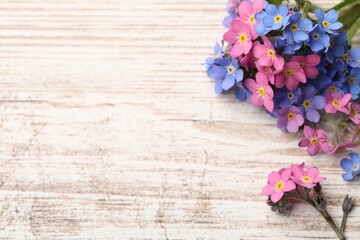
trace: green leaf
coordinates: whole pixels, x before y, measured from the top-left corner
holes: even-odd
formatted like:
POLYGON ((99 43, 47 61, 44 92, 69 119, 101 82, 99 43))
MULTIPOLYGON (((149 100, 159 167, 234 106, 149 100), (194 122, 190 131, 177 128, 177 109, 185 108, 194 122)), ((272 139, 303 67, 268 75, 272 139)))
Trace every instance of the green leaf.
POLYGON ((357 31, 360 27, 360 16, 356 21, 351 27, 348 31, 347 33, 347 37, 349 41, 350 43, 352 39, 357 32, 357 31))
MULTIPOLYGON (((338 10, 349 5, 357 3, 360 3, 360 0, 343 0, 343 1, 331 8, 332 9, 338 10)), ((328 11, 331 9, 327 10, 328 11)))
POLYGON ((346 30, 350 28, 353 24, 360 16, 360 10, 359 12, 360 6, 360 2, 359 4, 355 4, 355 5, 349 8, 343 9, 339 11, 339 17, 338 21, 342 23, 343 23, 343 30, 346 30))
POLYGON ((269 0, 268 2, 271 4, 273 4, 277 6, 281 5, 283 1, 281 0, 269 0))

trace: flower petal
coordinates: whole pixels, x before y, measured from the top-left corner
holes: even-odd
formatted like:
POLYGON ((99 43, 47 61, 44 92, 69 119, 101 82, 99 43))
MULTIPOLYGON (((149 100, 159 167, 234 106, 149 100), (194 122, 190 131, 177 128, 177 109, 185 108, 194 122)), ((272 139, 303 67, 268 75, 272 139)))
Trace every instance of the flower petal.
POLYGON ((268 196, 273 194, 275 192, 275 188, 274 185, 269 184, 267 185, 264 187, 263 187, 262 191, 262 195, 268 195, 268 196))
POLYGON ((274 192, 271 196, 271 201, 275 203, 279 201, 283 197, 284 193, 285 192, 279 191, 278 192, 274 192))
POLYGON ((278 172, 274 171, 272 171, 268 176, 268 180, 269 184, 275 185, 276 184, 281 180, 280 174, 278 172))

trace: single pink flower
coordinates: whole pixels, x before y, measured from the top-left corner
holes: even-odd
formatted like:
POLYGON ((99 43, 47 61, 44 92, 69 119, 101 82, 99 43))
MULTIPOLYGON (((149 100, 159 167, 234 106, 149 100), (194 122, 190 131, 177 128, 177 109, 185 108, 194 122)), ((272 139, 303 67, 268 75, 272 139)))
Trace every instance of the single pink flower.
POLYGON ((252 47, 252 42, 249 30, 247 26, 237 18, 236 17, 231 23, 230 29, 223 35, 224 40, 232 44, 234 44, 231 49, 230 48, 229 54, 234 57, 238 57, 242 55, 243 54, 248 54, 250 51, 252 47))
POLYGON ((273 99, 274 94, 273 90, 269 84, 268 81, 267 77, 264 73, 258 72, 256 75, 256 82, 252 79, 246 79, 244 83, 245 87, 249 89, 252 93, 251 98, 250 96, 250 101, 253 106, 259 107, 264 105, 266 109, 270 112, 272 112, 274 108, 274 104, 273 99))
POLYGON ((315 79, 319 74, 319 72, 316 66, 321 63, 320 62, 321 60, 319 55, 315 54, 309 54, 311 55, 303 56, 294 56, 290 59, 293 61, 294 61, 298 62, 300 66, 303 70, 307 78, 311 79, 315 79))
POLYGON ((268 183, 264 188, 263 186, 262 193, 264 195, 271 196, 271 201, 275 203, 279 201, 283 196, 285 192, 288 192, 293 190, 297 188, 296 187, 295 183, 291 180, 290 181, 291 170, 289 169, 282 169, 281 171, 277 172, 273 171, 269 174, 268 179, 268 183))
POLYGON ((274 66, 276 70, 281 70, 284 66, 284 60, 282 56, 276 54, 276 52, 271 42, 267 37, 263 36, 262 39, 264 43, 265 44, 254 44, 252 51, 254 55, 258 60, 259 65, 264 66, 274 66))
POLYGON ((260 22, 257 22, 255 18, 255 14, 260 12, 263 10, 264 6, 264 0, 254 0, 251 5, 248 1, 244 1, 240 3, 238 10, 240 18, 239 17, 240 21, 244 23, 250 31, 251 37, 253 40, 257 38, 259 36, 258 35, 255 30, 255 26, 260 22))
POLYGON ((248 54, 239 56, 238 59, 240 64, 245 67, 245 69, 249 71, 249 68, 254 68, 257 66, 255 65, 257 58, 252 54, 251 50, 248 54))
POLYGON ((293 61, 285 64, 285 66, 282 71, 278 74, 276 76, 275 83, 276 87, 280 88, 284 86, 285 85, 288 90, 292 91, 296 89, 299 84, 299 82, 306 83, 306 77, 304 72, 297 61, 293 61))
POLYGON ((326 132, 322 129, 318 129, 316 130, 306 125, 305 124, 303 133, 304 131, 305 138, 304 138, 298 143, 299 147, 307 147, 307 152, 308 150, 309 155, 313 156, 317 154, 320 150, 320 148, 323 152, 328 153, 330 152, 330 148, 327 142, 326 132))
POLYGON ((279 117, 277 124, 278 128, 279 128, 284 131, 286 130, 289 132, 294 133, 298 132, 300 125, 301 127, 304 123, 304 119, 302 115, 300 109, 295 106, 290 106, 290 107, 277 110, 277 113, 279 117))
POLYGON ((332 94, 329 89, 328 89, 325 94, 326 100, 325 111, 328 113, 335 113, 338 111, 342 112, 346 114, 349 114, 349 110, 346 108, 352 96, 349 93, 344 95, 340 92, 334 93, 332 94))
POLYGON ((291 179, 297 184, 304 187, 308 188, 312 188, 316 186, 316 183, 320 182, 326 178, 322 177, 318 177, 319 173, 318 169, 313 167, 306 170, 304 170, 304 164, 300 164, 302 165, 292 165, 291 168, 292 172, 291 179))
POLYGON ((351 103, 350 101, 347 107, 349 111, 349 117, 352 121, 355 124, 359 124, 360 122, 360 104, 356 103, 351 101, 351 103))
POLYGON ((261 66, 256 60, 255 64, 258 71, 264 73, 267 77, 271 84, 275 85, 275 75, 280 72, 277 70, 272 66, 261 66))

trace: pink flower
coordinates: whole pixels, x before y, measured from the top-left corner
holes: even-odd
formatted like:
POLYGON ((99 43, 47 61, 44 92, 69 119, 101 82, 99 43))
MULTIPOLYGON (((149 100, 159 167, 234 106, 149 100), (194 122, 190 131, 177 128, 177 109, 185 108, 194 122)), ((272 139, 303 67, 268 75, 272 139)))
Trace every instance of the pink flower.
POLYGON ((238 19, 240 18, 235 18, 231 23, 230 29, 223 36, 224 40, 232 44, 234 44, 234 46, 230 49, 229 54, 234 57, 238 57, 243 54, 248 54, 250 51, 252 47, 252 42, 249 30, 247 26, 238 19))
POLYGON ((344 95, 340 92, 334 93, 332 94, 329 89, 328 89, 325 94, 326 100, 325 111, 328 113, 335 113, 338 111, 342 112, 346 114, 349 114, 349 110, 346 107, 349 102, 350 101, 352 96, 349 93, 344 95))
POLYGON ((245 1, 241 2, 239 6, 238 10, 240 17, 240 21, 244 23, 250 31, 251 37, 254 41, 258 36, 256 32, 255 31, 255 27, 258 23, 255 18, 255 14, 260 12, 263 10, 264 6, 264 0, 254 0, 251 5, 249 2, 245 1))
POLYGON ((273 68, 275 67, 271 66, 261 66, 258 62, 257 60, 255 63, 256 67, 260 73, 261 72, 264 73, 267 77, 271 84, 274 84, 275 82, 275 75, 280 72, 279 71, 273 68))
POLYGON ((279 117, 277 124, 278 128, 282 129, 283 131, 287 130, 289 132, 294 133, 298 132, 300 125, 301 127, 304 123, 304 119, 299 108, 295 107, 296 106, 291 106, 291 107, 278 110, 277 113, 279 117))
POLYGON ((307 147, 307 152, 308 150, 309 155, 313 156, 317 154, 320 150, 320 148, 323 152, 328 153, 330 152, 330 148, 327 142, 327 138, 324 130, 322 129, 318 129, 316 130, 306 125, 304 127, 304 132, 305 138, 302 139, 299 143, 299 147, 307 147))
POLYGON ((238 59, 241 65, 245 67, 246 70, 249 70, 249 68, 254 68, 256 67, 255 63, 257 59, 255 57, 251 51, 248 54, 244 55, 238 57, 238 59))
POLYGON ((320 171, 316 168, 308 168, 305 172, 304 168, 304 164, 300 164, 302 165, 293 165, 291 166, 292 174, 291 179, 297 184, 304 187, 308 188, 312 188, 316 186, 316 183, 320 182, 326 178, 322 177, 318 177, 320 171))
POLYGON ((290 59, 293 61, 294 61, 298 62, 300 66, 303 70, 307 78, 314 79, 319 75, 319 72, 316 66, 321 63, 320 62, 321 60, 319 55, 315 54, 309 54, 311 55, 303 56, 294 56, 290 59))
POLYGON ((274 66, 276 70, 280 70, 283 68, 284 64, 284 60, 282 56, 277 55, 275 50, 272 44, 268 38, 264 36, 262 39, 264 43, 265 44, 254 44, 253 50, 252 51, 254 55, 258 60, 259 65, 264 66, 274 66))
POLYGON ((276 87, 280 88, 284 86, 285 85, 288 90, 292 91, 296 89, 296 88, 299 84, 299 82, 306 83, 306 77, 304 72, 300 66, 298 62, 294 61, 287 63, 283 69, 280 73, 276 75, 276 79, 275 83, 276 87))
POLYGON ((244 83, 245 85, 252 93, 250 100, 251 104, 257 107, 263 106, 264 105, 267 110, 271 112, 272 112, 274 108, 274 104, 273 99, 274 93, 272 89, 269 85, 267 77, 264 73, 258 72, 256 75, 256 82, 252 79, 246 79, 244 83))
POLYGON ((291 180, 290 181, 291 170, 289 169, 284 169, 278 172, 273 171, 269 174, 268 179, 268 185, 264 186, 262 190, 262 194, 265 195, 271 196, 271 201, 275 203, 279 201, 283 196, 285 192, 288 192, 293 190, 297 188, 296 187, 295 183, 291 180))
POLYGON ((360 123, 360 104, 353 102, 349 102, 348 106, 347 106, 349 110, 349 117, 352 121, 353 123, 358 124, 360 123))

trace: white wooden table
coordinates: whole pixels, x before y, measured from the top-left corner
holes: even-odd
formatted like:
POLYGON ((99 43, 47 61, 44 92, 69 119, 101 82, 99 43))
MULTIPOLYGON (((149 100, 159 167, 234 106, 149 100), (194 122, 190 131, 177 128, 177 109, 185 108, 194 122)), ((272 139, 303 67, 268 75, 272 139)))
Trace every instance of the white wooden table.
MULTIPOLYGON (((1 0, 0 8, 0 239, 194 239, 336 239, 335 235, 323 219, 309 207, 303 205, 295 206, 289 217, 274 214, 265 203, 266 197, 259 195, 269 172, 291 164, 304 162, 318 166, 327 179, 324 183, 324 190, 329 200, 329 210, 339 224, 341 217, 341 202, 344 194, 349 193, 360 201, 360 180, 349 183, 342 180, 339 160, 346 155, 346 151, 330 156, 309 157, 305 151, 296 147, 302 134, 292 135, 282 133, 276 126, 276 121, 267 115, 264 111, 236 101, 233 95, 216 96, 213 92, 213 82, 206 77, 202 63, 224 31, 221 26, 226 0, 61 0, 1 0)), ((360 239, 360 204, 348 218, 347 236, 351 239, 360 239)), ((336 2, 322 0, 324 7, 336 2)), ((359 33, 355 42, 360 43, 359 33)))

